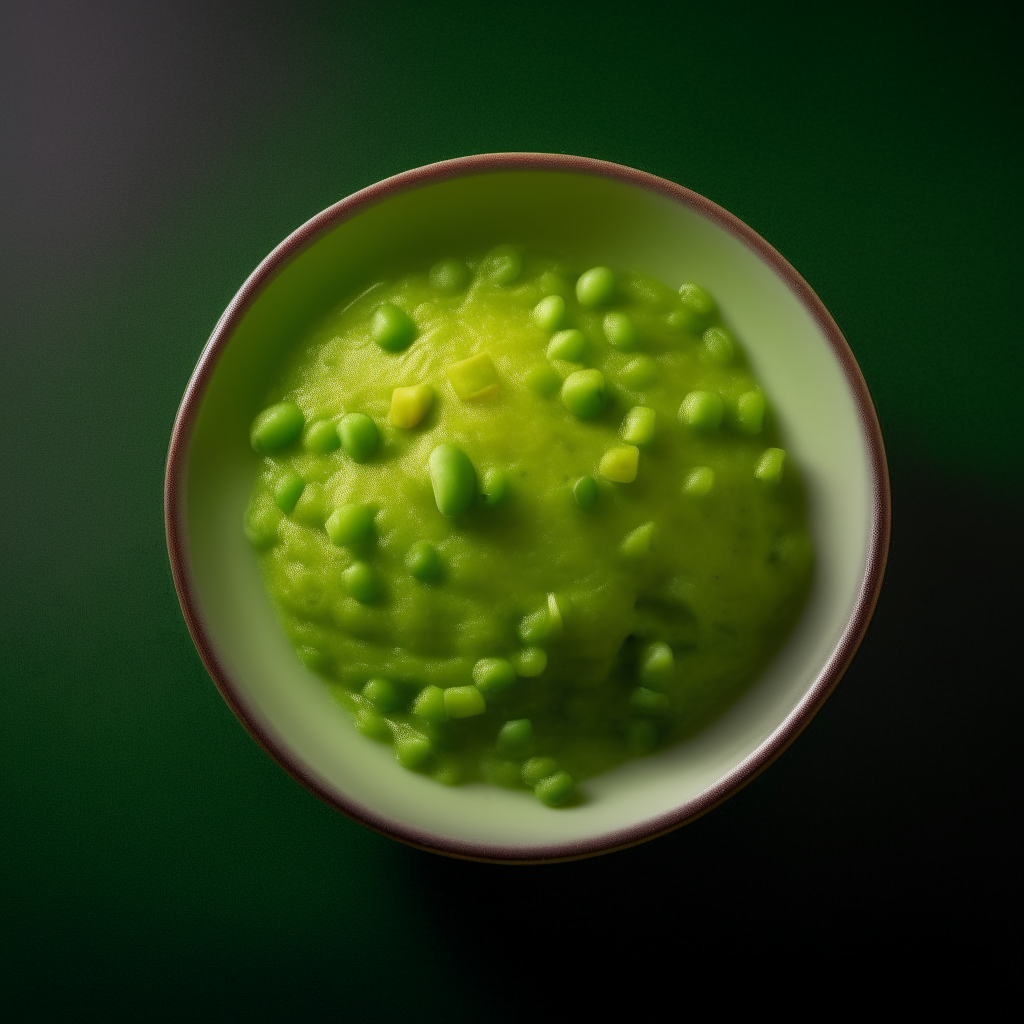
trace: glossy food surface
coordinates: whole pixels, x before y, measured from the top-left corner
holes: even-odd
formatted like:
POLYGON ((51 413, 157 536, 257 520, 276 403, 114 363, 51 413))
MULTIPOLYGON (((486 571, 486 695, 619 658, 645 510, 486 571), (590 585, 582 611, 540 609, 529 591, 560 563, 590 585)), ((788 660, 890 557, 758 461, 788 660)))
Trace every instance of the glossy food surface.
POLYGON ((691 281, 668 285, 639 273, 571 266, 509 245, 487 253, 443 262, 376 285, 332 311, 300 345, 253 427, 253 444, 264 457, 244 523, 281 622, 304 663, 327 680, 366 737, 392 744, 399 763, 448 783, 482 778, 503 786, 532 788, 540 801, 556 807, 576 800, 574 782, 693 734, 724 710, 751 682, 789 633, 808 594, 813 560, 801 480, 778 435, 770 406, 711 295, 691 281), (380 342, 394 323, 401 325, 402 345, 380 342))

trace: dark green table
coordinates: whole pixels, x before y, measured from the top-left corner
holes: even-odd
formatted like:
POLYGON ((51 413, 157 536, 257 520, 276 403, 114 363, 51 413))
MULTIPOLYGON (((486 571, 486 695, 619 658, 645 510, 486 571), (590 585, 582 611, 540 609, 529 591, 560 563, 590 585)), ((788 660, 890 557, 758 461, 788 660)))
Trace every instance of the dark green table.
POLYGON ((999 978, 1021 844, 1011 809, 1020 688, 1008 669, 1019 598, 1022 429, 1021 37, 1003 6, 330 4, 59 3, 23 0, 3 6, 7 98, 2 129, 3 402, 2 814, 4 974, 0 1003, 22 1019, 199 1019, 506 1020, 625 997, 642 1013, 648 985, 692 985, 724 962, 743 975, 757 963, 820 965, 865 928, 874 962, 896 972, 906 945, 925 951, 919 984, 959 978, 976 953, 999 978), (161 517, 162 465, 175 408, 211 326, 244 277, 285 233, 339 197, 396 171, 450 156, 497 149, 582 153, 640 167, 692 187, 739 215, 777 247, 814 286, 846 333, 875 397, 892 459, 895 518, 890 572, 872 630, 853 668, 817 720, 777 764, 733 800, 697 823, 642 848, 589 862, 534 870, 447 862, 371 834, 315 801, 254 746, 217 695, 190 644, 169 578, 161 517))

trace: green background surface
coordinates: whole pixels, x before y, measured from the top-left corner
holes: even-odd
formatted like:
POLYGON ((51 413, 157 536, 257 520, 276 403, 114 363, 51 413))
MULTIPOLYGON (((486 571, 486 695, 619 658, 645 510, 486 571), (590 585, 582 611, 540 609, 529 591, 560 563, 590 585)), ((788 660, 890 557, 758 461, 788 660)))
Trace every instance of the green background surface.
POLYGON ((1020 702, 1010 663, 1020 565, 1022 418, 1021 36, 1010 5, 492 4, 21 3, 2 6, 4 104, 0 110, 3 479, 2 704, 0 711, 3 980, 0 1001, 21 1019, 213 1016, 221 1019, 508 1020, 627 997, 639 1012, 659 988, 713 976, 716 965, 816 964, 863 928, 874 937, 829 970, 906 983, 967 984, 964 965, 985 965, 988 989, 1005 976, 1021 839, 1013 804, 1020 702), (404 169, 457 155, 509 149, 577 153, 630 164, 689 186, 735 213, 779 249, 818 292, 847 336, 874 395, 890 454, 896 515, 890 569, 874 625, 850 673, 810 728, 767 774, 701 821, 641 848, 588 862, 535 869, 463 864, 405 848, 347 821, 293 783, 244 733, 207 678, 184 627, 167 566, 161 507, 164 459, 176 407, 212 325, 250 270, 290 230, 343 195, 404 169), (899 961, 907 945, 927 951, 917 968, 899 961))

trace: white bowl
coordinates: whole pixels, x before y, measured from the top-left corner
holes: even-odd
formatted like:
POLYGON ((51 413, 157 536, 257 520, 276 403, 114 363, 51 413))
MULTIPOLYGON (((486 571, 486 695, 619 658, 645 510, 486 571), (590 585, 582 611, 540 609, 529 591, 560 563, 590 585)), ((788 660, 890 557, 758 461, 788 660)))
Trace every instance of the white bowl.
POLYGON ((636 170, 586 158, 536 154, 499 154, 462 158, 406 172, 350 196, 316 216, 279 245, 246 281, 217 324, 189 383, 173 430, 166 473, 165 516, 172 569, 183 611, 197 648, 222 695, 254 738, 294 777, 331 805, 374 829, 413 845, 457 856, 504 861, 558 860, 590 855, 640 842, 687 822, 728 797, 766 766, 806 726, 849 664, 869 621, 883 576, 890 517, 888 478, 881 436, 866 384, 839 329, 812 290, 774 249, 731 214, 683 187, 636 170), (285 353, 312 321, 375 273, 509 240, 590 264, 635 266, 671 284, 697 279, 715 295, 777 409, 787 448, 806 474, 817 563, 811 599, 791 638, 743 699, 696 738, 584 782, 582 804, 554 812, 527 794, 479 784, 448 788, 398 766, 388 749, 362 737, 322 683, 301 666, 279 625, 240 525, 258 462, 248 443, 248 428, 285 353))

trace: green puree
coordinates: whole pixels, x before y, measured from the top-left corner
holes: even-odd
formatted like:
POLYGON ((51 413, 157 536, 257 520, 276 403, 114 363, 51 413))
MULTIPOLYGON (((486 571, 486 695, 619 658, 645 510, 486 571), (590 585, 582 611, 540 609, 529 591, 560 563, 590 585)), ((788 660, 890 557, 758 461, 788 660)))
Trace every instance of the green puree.
POLYGON ((322 676, 365 736, 391 745, 401 764, 449 784, 477 779, 526 789, 553 807, 575 801, 574 782, 693 734, 719 715, 750 684, 789 633, 807 597, 813 565, 802 483, 780 444, 771 408, 710 295, 695 283, 676 290, 641 274, 598 267, 580 271, 508 245, 475 259, 451 260, 376 285, 334 310, 301 345, 253 426, 250 441, 263 458, 244 525, 284 628, 305 665, 322 676))

